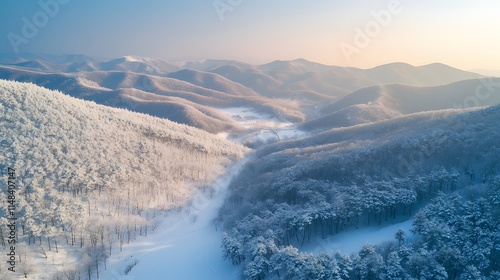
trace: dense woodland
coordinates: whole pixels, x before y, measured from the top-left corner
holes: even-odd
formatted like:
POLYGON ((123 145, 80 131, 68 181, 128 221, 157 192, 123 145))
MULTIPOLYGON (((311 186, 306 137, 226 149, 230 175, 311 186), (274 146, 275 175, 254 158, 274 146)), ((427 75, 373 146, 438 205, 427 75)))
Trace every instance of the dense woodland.
POLYGON ((500 115, 499 106, 486 109, 423 114, 365 126, 335 130, 305 139, 275 144, 258 151, 237 179, 231 184, 232 192, 221 211, 220 220, 226 228, 222 246, 225 256, 235 264, 242 265, 244 279, 343 279, 486 279, 497 279, 498 237, 499 224, 493 213, 498 213, 497 197, 500 168, 498 160, 500 153, 498 138, 499 125, 495 121, 500 115), (352 256, 330 255, 314 255, 300 252, 301 247, 317 237, 323 238, 341 232, 371 225, 384 225, 412 218, 416 239, 405 243, 404 233, 400 233, 397 244, 385 244, 379 247, 367 246, 360 252, 352 256), (385 266, 397 263, 400 267, 397 276, 385 266), (461 243, 445 244, 454 239, 451 233, 457 233, 461 243), (455 256, 461 261, 441 259, 449 248, 448 257, 455 256), (457 223, 462 220, 473 228, 461 228, 457 223), (465 278, 481 272, 483 278, 465 278), (485 225, 477 220, 484 213, 485 225), (454 207, 443 206, 443 202, 452 203, 454 207), (469 230, 477 231, 473 240, 469 230), (451 267, 450 263, 467 265, 451 267), (477 234, 491 236, 484 239, 477 234), (468 221, 469 215, 477 215, 468 221), (385 133, 388 128, 394 133, 385 133))
MULTIPOLYGON (((0 81, 0 100, 5 119, 0 127, 0 135, 4 137, 6 153, 2 153, 2 171, 6 172, 8 167, 15 168, 17 176, 16 209, 19 257, 16 269, 26 276, 41 273, 46 277, 54 274, 55 279, 94 279, 105 266, 107 258, 139 235, 146 235, 155 229, 167 211, 182 211, 182 207, 197 189, 209 193, 208 185, 232 162, 242 157, 246 149, 200 130, 144 115, 106 107, 40 88, 34 85, 14 82, 0 81), (63 255, 64 263, 56 263, 56 254, 63 255), (36 270, 45 265, 43 272, 36 270)), ((0 212, 2 228, 6 225, 7 185, 2 183, 1 207, 0 212)), ((8 247, 5 231, 0 233, 0 248, 3 256, 8 247)), ((2 261, 0 265, 0 279, 8 279, 6 264, 2 261)))
POLYGON ((396 232, 393 240, 376 246, 366 244, 360 251, 349 256, 323 253, 319 255, 301 252, 293 246, 276 243, 271 230, 259 238, 250 240, 243 246, 239 238, 225 235, 223 241, 226 256, 236 263, 246 262, 244 275, 246 279, 263 279, 267 277, 275 279, 440 279, 500 279, 500 177, 496 177, 486 184, 471 185, 457 193, 447 194, 440 192, 434 200, 415 215, 413 230, 415 238, 406 241, 406 233, 401 230, 396 232))

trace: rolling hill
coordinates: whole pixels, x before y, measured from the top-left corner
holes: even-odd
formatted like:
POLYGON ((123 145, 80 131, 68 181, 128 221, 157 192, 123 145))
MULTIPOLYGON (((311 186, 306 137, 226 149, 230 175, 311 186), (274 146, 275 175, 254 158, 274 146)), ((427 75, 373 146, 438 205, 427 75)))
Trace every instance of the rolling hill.
MULTIPOLYGON (((276 61, 262 65, 254 65, 228 60, 210 60, 172 64, 158 59, 127 56, 107 61, 100 61, 77 55, 57 57, 38 55, 24 55, 10 61, 15 63, 0 65, 0 78, 33 83, 51 89, 59 90, 76 97, 110 106, 126 108, 133 111, 150 114, 200 128, 213 133, 242 131, 242 127, 217 109, 238 108, 251 108, 257 112, 288 122, 297 123, 308 120, 301 128, 308 130, 347 126, 391 118, 406 113, 393 106, 395 92, 412 92, 416 95, 428 96, 441 91, 455 90, 451 84, 446 88, 438 88, 461 80, 479 78, 478 74, 463 71, 441 64, 434 64, 417 67, 402 63, 393 63, 369 69, 329 66, 300 59, 289 61, 276 61), (434 89, 412 89, 411 87, 437 87, 434 89), (378 100, 369 100, 378 90, 378 100), (335 104, 318 111, 325 104, 335 104)), ((451 108, 445 106, 432 106, 427 109, 440 109, 451 108)), ((457 90, 466 91, 457 84, 457 90)), ((409 103, 416 100, 405 98, 409 103)))
POLYGON ((466 80, 442 86, 430 87, 415 87, 403 85, 382 85, 365 88, 354 92, 330 104, 319 109, 322 117, 300 124, 301 129, 313 130, 317 129, 322 130, 337 127, 342 127, 390 119, 398 116, 420 112, 457 108, 466 108, 495 105, 500 104, 500 79, 485 78, 481 79, 466 80))
POLYGON ((222 92, 237 90, 241 95, 257 93, 262 96, 277 98, 318 102, 332 101, 362 88, 382 84, 403 84, 412 86, 425 87, 443 85, 467 79, 474 79, 480 77, 478 74, 461 70, 441 64, 434 64, 416 67, 405 63, 395 63, 384 65, 370 69, 363 69, 348 67, 329 66, 300 59, 289 61, 276 61, 262 65, 253 65, 236 61, 226 60, 210 60, 173 64, 157 59, 128 56, 102 62, 82 56, 54 57, 48 56, 45 61, 41 55, 29 55, 15 59, 4 59, 4 61, 16 61, 15 66, 22 67, 33 70, 70 73, 81 71, 117 71, 162 76, 169 76, 222 92), (209 76, 207 72, 217 74, 221 76, 209 76), (220 75, 233 82, 231 84, 220 75))
POLYGON ((281 82, 280 88, 290 91, 304 91, 336 97, 341 97, 351 92, 366 87, 383 84, 401 84, 420 87, 427 87, 444 85, 463 80, 480 78, 481 76, 475 73, 463 71, 440 63, 416 67, 405 63, 394 63, 383 65, 370 69, 363 69, 348 67, 328 66, 301 59, 291 61, 277 61, 256 67, 261 72, 281 82))

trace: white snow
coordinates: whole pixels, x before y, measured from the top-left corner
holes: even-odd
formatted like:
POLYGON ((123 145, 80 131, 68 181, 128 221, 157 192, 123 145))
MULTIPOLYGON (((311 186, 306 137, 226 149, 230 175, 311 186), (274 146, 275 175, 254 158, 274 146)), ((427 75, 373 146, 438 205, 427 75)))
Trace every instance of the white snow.
POLYGON ((260 141, 264 143, 267 143, 292 139, 296 139, 308 136, 306 132, 299 130, 294 126, 287 126, 282 128, 272 129, 267 129, 261 130, 247 134, 246 136, 241 138, 243 143, 245 142, 260 141))
POLYGON ((239 268, 232 265, 230 261, 224 260, 222 255, 221 242, 222 231, 217 231, 215 226, 212 222, 225 199, 227 191, 227 187, 234 176, 239 173, 246 160, 242 160, 229 169, 226 175, 222 176, 211 186, 215 194, 211 197, 205 193, 200 192, 196 194, 191 203, 181 211, 172 214, 156 231, 145 238, 132 242, 128 245, 124 245, 123 252, 112 256, 108 265, 108 270, 102 275, 102 279, 126 279, 130 280, 149 279, 188 279, 192 280, 201 279, 209 280, 214 279, 239 279, 239 268), (128 274, 124 274, 127 267, 132 265, 137 261, 128 274))
POLYGON ((399 229, 403 229, 406 233, 405 238, 409 240, 413 236, 411 232, 412 224, 412 220, 407 220, 407 221, 391 225, 379 227, 371 227, 355 230, 343 232, 323 239, 319 236, 312 240, 310 244, 305 244, 301 249, 299 246, 299 250, 305 252, 313 252, 318 254, 323 252, 327 252, 332 254, 338 251, 345 256, 360 251, 365 244, 377 245, 387 241, 392 241, 396 242, 395 238, 395 234, 399 229))
POLYGON ((241 133, 237 136, 230 137, 228 134, 219 134, 219 136, 225 139, 229 138, 236 142, 243 143, 259 142, 266 143, 280 141, 290 139, 296 139, 308 136, 309 134, 296 128, 296 126, 289 122, 277 118, 270 115, 257 112, 254 109, 245 107, 234 107, 232 108, 223 108, 218 110, 227 115, 247 129, 247 133, 241 133))
POLYGON ((143 61, 139 58, 132 56, 124 56, 123 59, 129 62, 141 62, 143 61))
POLYGON ((276 132, 279 136, 281 140, 292 139, 296 139, 303 138, 311 135, 310 134, 310 133, 297 129, 296 126, 287 126, 289 127, 284 127, 277 130, 276 131, 276 132))
POLYGON ((257 112, 251 108, 243 107, 234 107, 232 108, 223 108, 218 110, 228 115, 243 126, 248 129, 253 128, 270 129, 274 129, 289 126, 292 124, 286 121, 282 121, 270 115, 257 112))

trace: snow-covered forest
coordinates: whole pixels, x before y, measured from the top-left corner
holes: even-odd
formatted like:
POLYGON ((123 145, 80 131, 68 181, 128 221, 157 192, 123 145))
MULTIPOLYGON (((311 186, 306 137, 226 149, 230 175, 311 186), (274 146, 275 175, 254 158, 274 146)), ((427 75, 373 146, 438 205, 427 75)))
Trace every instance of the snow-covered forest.
POLYGON ((430 203, 417 213, 412 230, 416 237, 406 241, 407 232, 401 230, 396 232, 392 240, 378 245, 365 244, 361 250, 348 256, 337 253, 332 254, 322 253, 318 255, 303 252, 291 245, 286 246, 273 238, 272 228, 255 240, 246 240, 224 234, 223 243, 226 257, 230 258, 234 263, 245 263, 244 278, 249 279, 263 279, 267 277, 274 279, 449 279, 499 279, 500 275, 500 231, 499 220, 500 178, 496 177, 483 184, 470 185, 453 194, 439 193, 430 203))
MULTIPOLYGON (((16 202, 18 263, 16 267, 18 272, 31 278, 35 275, 46 277, 53 275, 54 279, 93 279, 106 268, 106 259, 139 236, 146 236, 155 230, 164 215, 170 211, 180 211, 196 190, 210 192, 209 185, 233 162, 241 158, 248 149, 197 129, 149 116, 103 106, 74 98, 30 84, 0 81, 0 99, 3 117, 0 134, 3 138, 2 171, 6 172, 8 167, 15 169, 17 176, 16 202)), ((7 186, 2 184, 1 206, 0 215, 2 224, 7 224, 7 186)), ((8 249, 7 232, 0 232, 0 249, 4 256, 8 249)), ((10 279, 11 274, 7 269, 6 262, 0 263, 0 279, 10 279)))
POLYGON ((273 144, 256 152, 255 157, 231 184, 232 193, 221 210, 219 218, 227 230, 222 244, 225 256, 235 264, 242 265, 245 279, 351 279, 497 279, 499 267, 498 258, 500 251, 500 224, 494 213, 498 212, 497 198, 500 148, 498 141, 500 128, 496 120, 500 117, 500 106, 482 109, 442 111, 412 115, 374 124, 331 130, 305 139, 273 144), (366 245, 361 251, 350 256, 335 254, 316 255, 300 252, 301 247, 315 239, 375 224, 382 225, 406 220, 413 216, 416 238, 410 243, 405 242, 403 231, 397 237, 398 241, 378 246, 366 245), (457 191, 465 193, 458 196, 457 191))

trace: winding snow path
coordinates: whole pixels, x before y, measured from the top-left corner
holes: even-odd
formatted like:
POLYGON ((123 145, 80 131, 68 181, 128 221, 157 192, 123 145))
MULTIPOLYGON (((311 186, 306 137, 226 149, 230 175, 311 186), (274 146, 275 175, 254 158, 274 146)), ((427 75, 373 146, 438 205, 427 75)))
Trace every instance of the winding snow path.
POLYGON ((128 245, 123 247, 123 252, 112 257, 108 266, 108 270, 102 274, 101 279, 115 279, 142 280, 169 279, 180 280, 185 279, 198 280, 222 279, 226 280, 239 279, 239 268, 232 265, 230 261, 223 260, 222 251, 220 247, 222 232, 217 230, 212 223, 224 201, 227 194, 227 188, 232 178, 239 173, 247 160, 245 159, 232 166, 228 172, 217 180, 213 185, 216 192, 212 198, 208 198, 203 194, 199 193, 195 195, 195 199, 202 202, 192 203, 191 208, 181 213, 176 213, 175 222, 171 223, 166 222, 152 234, 135 241, 128 245), (129 273, 125 274, 126 268, 137 261, 137 265, 133 266, 129 273))

